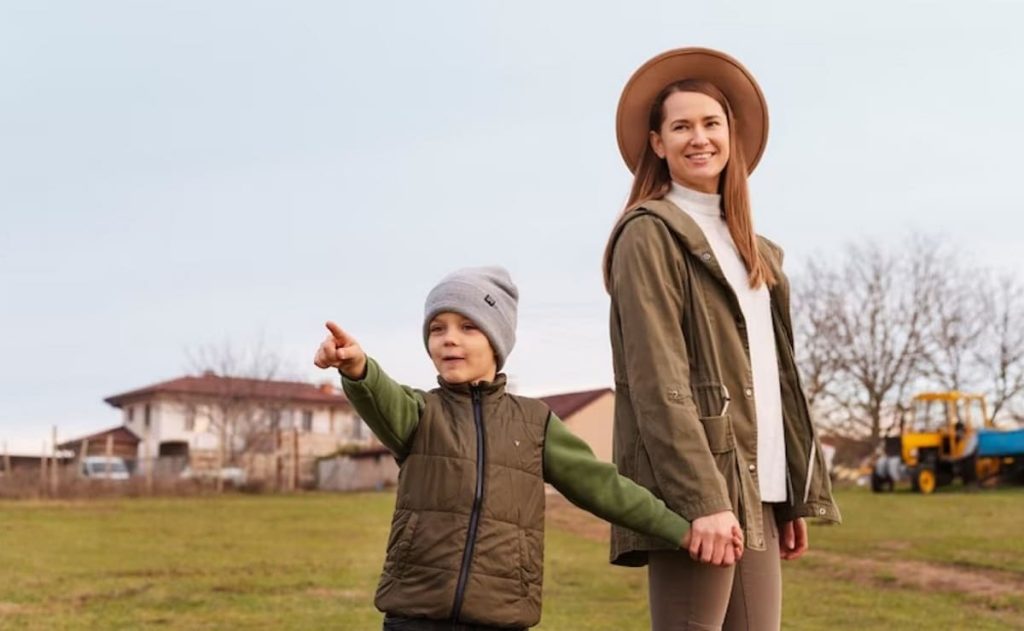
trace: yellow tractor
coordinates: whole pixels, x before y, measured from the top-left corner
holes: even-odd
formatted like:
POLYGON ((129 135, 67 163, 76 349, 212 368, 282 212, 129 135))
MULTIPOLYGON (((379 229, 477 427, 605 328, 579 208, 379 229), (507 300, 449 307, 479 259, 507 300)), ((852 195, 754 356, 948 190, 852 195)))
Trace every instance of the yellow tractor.
POLYGON ((910 413, 901 420, 897 434, 885 437, 872 471, 871 486, 874 492, 891 491, 897 482, 908 479, 913 490, 927 494, 959 478, 966 483, 983 481, 999 474, 1004 464, 1013 464, 1013 458, 979 449, 979 443, 988 436, 1002 441, 1006 436, 995 428, 987 412, 987 406, 983 396, 952 391, 920 393, 913 398, 910 413))

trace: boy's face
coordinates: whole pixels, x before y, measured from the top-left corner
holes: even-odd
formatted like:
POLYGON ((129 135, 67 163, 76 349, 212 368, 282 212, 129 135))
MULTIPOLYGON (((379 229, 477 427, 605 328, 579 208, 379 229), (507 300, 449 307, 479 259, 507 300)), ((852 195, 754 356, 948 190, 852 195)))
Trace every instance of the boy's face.
POLYGON ((496 375, 496 362, 494 352, 487 337, 472 321, 457 313, 447 312, 437 315, 430 323, 428 329, 428 349, 432 360, 440 376, 448 383, 457 384, 469 383, 474 384, 481 381, 493 381, 496 375))

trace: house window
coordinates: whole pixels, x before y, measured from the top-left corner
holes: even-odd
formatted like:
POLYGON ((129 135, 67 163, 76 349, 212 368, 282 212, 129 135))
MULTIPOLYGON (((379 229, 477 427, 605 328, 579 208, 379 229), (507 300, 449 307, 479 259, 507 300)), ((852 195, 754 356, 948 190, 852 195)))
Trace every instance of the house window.
POLYGON ((364 437, 364 423, 360 416, 354 414, 352 428, 353 426, 352 435, 353 440, 362 440, 364 437))
POLYGON ((277 409, 269 410, 269 425, 271 430, 276 430, 280 428, 281 422, 281 411, 277 409))
POLYGON ((144 425, 145 429, 149 429, 151 425, 151 406, 147 403, 144 408, 144 425))
POLYGON ((302 430, 306 432, 311 432, 313 427, 313 412, 305 409, 302 413, 302 430))
POLYGON ((128 406, 126 409, 128 423, 132 423, 134 421, 135 413, 134 415, 135 409, 133 406, 128 406))
POLYGON ((184 430, 188 432, 195 432, 196 410, 194 405, 188 405, 185 411, 184 426, 184 430))

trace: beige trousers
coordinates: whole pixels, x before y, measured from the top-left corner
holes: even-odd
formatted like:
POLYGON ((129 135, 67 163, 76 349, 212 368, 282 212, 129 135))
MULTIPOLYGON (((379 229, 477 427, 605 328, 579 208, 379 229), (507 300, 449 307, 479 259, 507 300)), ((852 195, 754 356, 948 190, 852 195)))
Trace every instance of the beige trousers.
POLYGON ((654 551, 649 554, 649 595, 652 631, 716 630, 735 631, 779 631, 781 623, 781 566, 778 541, 779 535, 771 504, 764 503, 763 508, 767 550, 763 551, 745 550, 741 562, 731 567, 717 567, 692 560, 687 551, 654 551))

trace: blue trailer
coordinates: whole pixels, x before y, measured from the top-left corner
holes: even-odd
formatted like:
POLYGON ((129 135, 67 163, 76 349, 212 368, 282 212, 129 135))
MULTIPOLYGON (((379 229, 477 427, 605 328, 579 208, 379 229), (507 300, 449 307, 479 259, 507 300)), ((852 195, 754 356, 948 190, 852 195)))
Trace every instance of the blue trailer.
POLYGON ((1012 457, 1024 457, 1024 429, 1001 431, 994 429, 985 429, 978 432, 978 445, 977 456, 982 457, 997 457, 1001 458, 1012 457))

